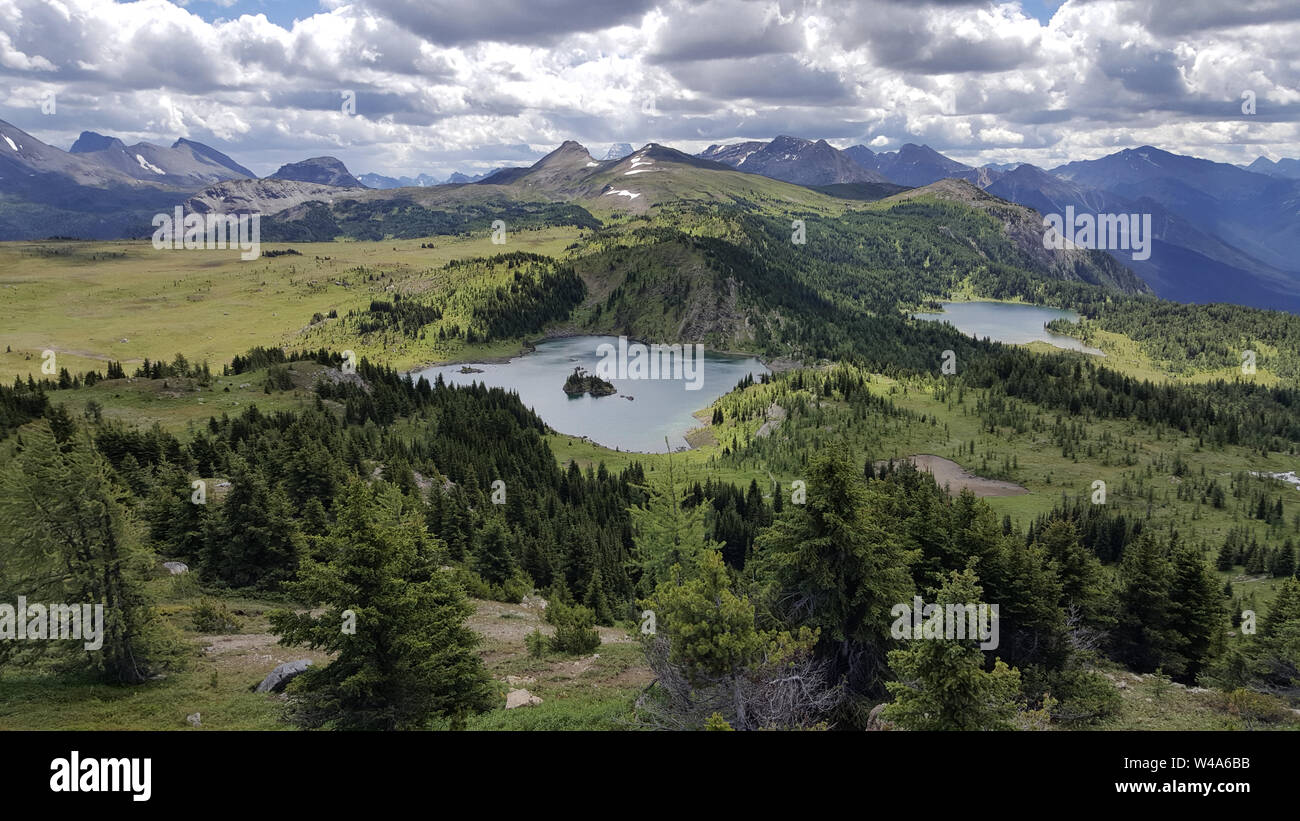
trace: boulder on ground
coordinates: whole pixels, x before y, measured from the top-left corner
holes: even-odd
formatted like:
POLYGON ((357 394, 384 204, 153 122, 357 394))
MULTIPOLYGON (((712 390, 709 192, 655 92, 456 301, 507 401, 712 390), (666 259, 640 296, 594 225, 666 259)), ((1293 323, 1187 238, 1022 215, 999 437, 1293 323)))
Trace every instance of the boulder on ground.
POLYGON ((542 703, 542 699, 529 693, 526 689, 516 689, 510 691, 507 695, 505 708, 508 709, 525 706, 533 706, 542 703))
POLYGON ((313 663, 309 658, 285 663, 275 667, 255 689, 255 693, 282 692, 287 684, 294 678, 303 673, 313 663))
POLYGON ((188 565, 182 562, 174 561, 166 561, 162 566, 169 571, 171 575, 179 575, 189 572, 188 565))
POLYGON ((883 717, 883 713, 886 706, 884 702, 873 707, 869 713, 866 730, 871 731, 877 731, 890 730, 894 729, 894 725, 883 717))

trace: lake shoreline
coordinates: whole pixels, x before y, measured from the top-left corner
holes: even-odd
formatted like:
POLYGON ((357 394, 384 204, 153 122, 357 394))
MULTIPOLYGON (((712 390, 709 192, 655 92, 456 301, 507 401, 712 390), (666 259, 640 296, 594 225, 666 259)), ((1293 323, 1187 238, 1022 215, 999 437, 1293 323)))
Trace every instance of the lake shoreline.
MULTIPOLYGON (((457 385, 481 384, 517 393, 523 405, 537 414, 548 431, 623 452, 652 454, 664 452, 663 438, 668 438, 670 451, 695 449, 708 444, 713 437, 707 432, 710 407, 746 379, 758 380, 774 371, 761 356, 705 349, 697 365, 673 371, 676 378, 647 378, 647 373, 606 378, 615 392, 609 395, 571 395, 563 388, 577 368, 596 375, 605 356, 603 346, 616 342, 619 336, 559 331, 529 342, 526 348, 510 356, 463 357, 410 371, 411 378, 457 385), (469 364, 480 372, 461 372, 469 364)), ((654 345, 627 336, 631 343, 654 345)), ((788 367, 787 362, 772 362, 777 368, 788 367)), ((685 350, 694 359, 696 351, 685 350)))
MULTIPOLYGON (((524 341, 524 349, 509 355, 488 355, 470 358, 460 357, 443 360, 427 361, 409 367, 406 373, 458 365, 472 365, 483 364, 504 365, 520 357, 536 352, 536 346, 543 343, 584 336, 610 336, 616 338, 620 335, 573 329, 550 331, 544 336, 524 341)), ((750 357, 758 360, 774 374, 809 366, 805 363, 787 356, 772 357, 755 351, 710 349, 705 349, 709 353, 739 357, 750 357)), ((629 335, 628 342, 647 345, 664 343, 656 343, 629 335)))
POLYGON ((1084 342, 1081 338, 1052 330, 1048 325, 1062 318, 1075 323, 1081 318, 1077 312, 1053 306, 993 299, 968 299, 964 300, 948 300, 939 304, 939 308, 910 312, 909 317, 914 320, 946 323, 964 335, 979 340, 989 340, 1009 345, 1032 347, 1039 344, 1049 346, 1054 349, 1104 358, 1106 354, 1104 350, 1084 342))

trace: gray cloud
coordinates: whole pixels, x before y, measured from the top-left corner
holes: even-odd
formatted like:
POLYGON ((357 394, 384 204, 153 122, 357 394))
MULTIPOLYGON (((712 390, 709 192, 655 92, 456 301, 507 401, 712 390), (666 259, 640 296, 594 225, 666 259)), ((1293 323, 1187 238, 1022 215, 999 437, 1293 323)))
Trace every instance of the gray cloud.
POLYGON ((1133 17, 1140 20, 1146 28, 1157 34, 1170 35, 1240 26, 1251 26, 1300 20, 1300 5, 1293 0, 1174 0, 1129 0, 1133 17))
POLYGON ((1104 43, 1099 50, 1099 67, 1107 77, 1117 80, 1128 90, 1135 93, 1172 100, 1176 100, 1188 92, 1182 77, 1178 61, 1173 53, 1163 50, 1146 49, 1130 44, 1104 43))
POLYGON ((800 18, 802 6, 788 3, 784 9, 774 0, 720 0, 702 5, 678 2, 663 8, 669 22, 648 58, 655 63, 752 57, 765 55, 797 53, 803 46, 803 35, 800 18))
POLYGON ((748 100, 794 105, 843 103, 851 99, 849 91, 842 79, 835 73, 808 66, 788 55, 697 61, 673 66, 670 73, 686 87, 716 99, 748 100))
POLYGON ((634 22, 656 4, 651 0, 604 0, 594 3, 582 0, 430 0, 365 0, 366 7, 438 45, 452 45, 489 40, 519 43, 548 42, 558 36, 578 32, 588 32, 634 22))

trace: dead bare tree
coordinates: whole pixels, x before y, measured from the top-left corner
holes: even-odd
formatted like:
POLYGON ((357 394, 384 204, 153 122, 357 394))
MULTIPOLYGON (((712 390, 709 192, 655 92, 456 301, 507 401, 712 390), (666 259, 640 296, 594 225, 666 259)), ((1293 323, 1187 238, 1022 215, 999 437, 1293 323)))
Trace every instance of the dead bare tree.
POLYGON ((1079 653, 1091 654, 1097 652, 1103 645, 1107 637, 1105 632, 1097 629, 1086 624, 1081 611, 1077 605, 1071 603, 1066 610, 1066 627, 1069 645, 1074 652, 1079 653))
POLYGON ((699 729, 717 712, 736 730, 809 728, 825 720, 843 700, 842 686, 830 683, 828 664, 816 660, 808 653, 793 657, 773 658, 769 656, 735 675, 690 679, 680 665, 670 661, 670 638, 661 634, 645 641, 646 659, 656 678, 637 700, 636 713, 641 723, 660 729, 699 729))

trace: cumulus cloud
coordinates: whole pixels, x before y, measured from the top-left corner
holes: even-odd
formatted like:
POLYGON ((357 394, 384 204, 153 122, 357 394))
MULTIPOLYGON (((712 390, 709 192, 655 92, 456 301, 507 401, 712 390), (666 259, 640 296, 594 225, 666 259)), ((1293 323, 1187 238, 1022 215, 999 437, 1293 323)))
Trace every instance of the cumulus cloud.
POLYGON ((717 0, 703 5, 678 1, 663 7, 660 16, 662 24, 658 29, 648 57, 652 62, 665 62, 753 57, 763 55, 799 53, 804 45, 802 5, 790 5, 783 11, 780 3, 766 0, 717 0))
POLYGON ((1300 6, 1290 1, 1066 0, 1044 24, 1013 2, 964 0, 613 0, 596 4, 571 0, 330 0, 319 13, 281 26, 259 14, 219 20, 166 0, 0 0, 0 118, 65 149, 82 129, 163 143, 182 136, 209 143, 261 173, 314 154, 338 155, 355 173, 436 174, 531 162, 567 138, 598 144, 659 141, 690 150, 733 139, 764 139, 784 133, 888 150, 907 142, 925 143, 966 162, 1020 160, 1047 166, 1146 143, 1227 162, 1300 154, 1300 6), (355 115, 342 110, 342 91, 355 93, 355 115), (43 115, 40 102, 53 92, 58 112, 43 115), (1240 110, 1246 91, 1257 99, 1254 115, 1240 110))

